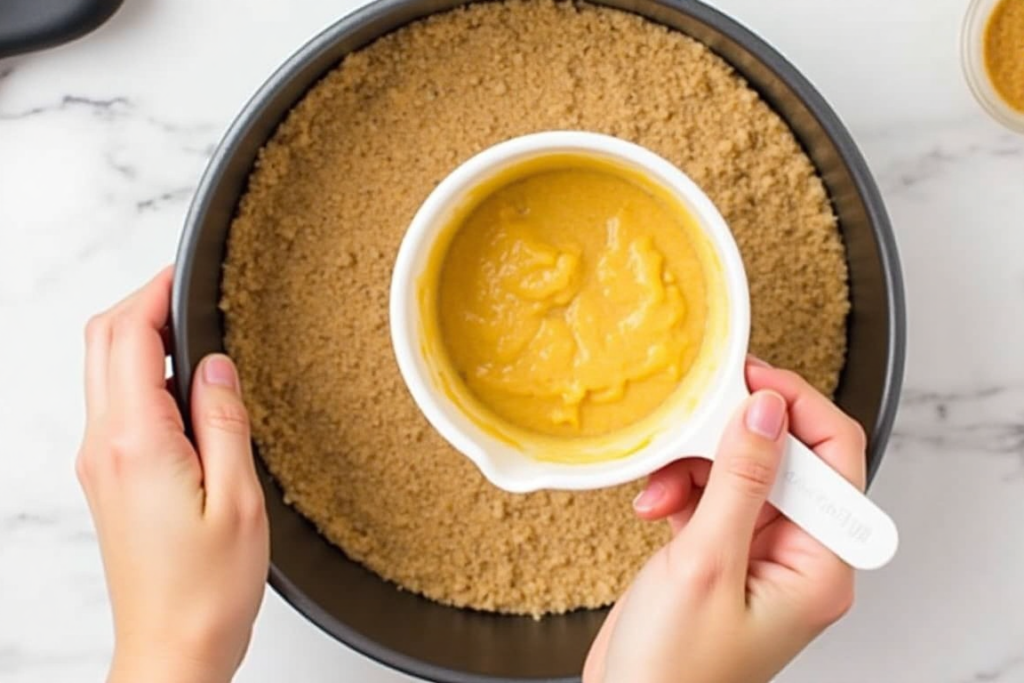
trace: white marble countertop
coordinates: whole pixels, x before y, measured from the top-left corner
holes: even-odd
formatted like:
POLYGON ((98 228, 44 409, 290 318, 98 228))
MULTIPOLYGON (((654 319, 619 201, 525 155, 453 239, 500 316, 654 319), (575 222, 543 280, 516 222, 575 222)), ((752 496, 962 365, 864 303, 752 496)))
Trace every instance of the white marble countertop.
MULTIPOLYGON (((1024 250, 1024 141, 991 123, 971 98, 959 70, 957 34, 968 0, 867 0, 825 4, 816 0, 723 0, 714 3, 752 28, 783 52, 815 83, 847 123, 878 178, 899 239, 908 295, 910 337, 905 395, 894 438, 872 494, 899 520, 904 547, 892 565, 860 580, 857 606, 847 619, 814 644, 781 678, 783 683, 1024 682, 1024 250)), ((114 301, 172 259, 188 202, 211 149, 246 99, 274 68, 308 38, 361 0, 129 0, 109 24, 82 40, 57 49, 0 62, 0 497, 0 680, 10 683, 101 680, 111 648, 110 620, 94 532, 71 470, 83 422, 81 394, 81 328, 88 315, 114 301)), ((238 682, 303 681, 388 683, 406 680, 337 645, 270 592, 238 682)))

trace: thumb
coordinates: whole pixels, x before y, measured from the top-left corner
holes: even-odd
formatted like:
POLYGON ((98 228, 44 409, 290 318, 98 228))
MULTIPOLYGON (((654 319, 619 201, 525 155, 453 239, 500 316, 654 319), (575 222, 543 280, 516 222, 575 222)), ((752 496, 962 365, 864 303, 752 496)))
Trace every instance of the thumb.
POLYGON ((192 405, 192 418, 197 448, 203 469, 207 508, 225 505, 237 506, 238 500, 247 498, 259 487, 255 472, 250 440, 250 425, 248 415, 242 400, 238 376, 232 361, 223 354, 211 354, 200 363, 193 386, 192 405))
POLYGON ((752 395, 733 419, 722 438, 705 490, 689 527, 690 532, 703 538, 709 545, 720 549, 722 561, 746 575, 750 546, 759 514, 773 485, 782 455, 788 426, 787 405, 784 398, 774 391, 764 390, 752 395))

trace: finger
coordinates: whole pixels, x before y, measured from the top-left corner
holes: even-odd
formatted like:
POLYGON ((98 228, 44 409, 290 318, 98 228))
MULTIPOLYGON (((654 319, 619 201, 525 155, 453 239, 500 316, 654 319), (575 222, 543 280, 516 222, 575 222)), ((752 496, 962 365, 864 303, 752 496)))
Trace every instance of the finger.
POLYGON ((702 458, 687 458, 675 462, 653 473, 642 491, 633 502, 634 509, 639 517, 646 520, 668 519, 673 534, 677 533, 688 522, 697 506, 701 491, 707 482, 710 469, 710 462, 702 458))
POLYGON ((704 494, 687 530, 687 536, 715 550, 721 557, 722 570, 731 574, 745 577, 751 544, 756 525, 776 476, 787 432, 787 405, 782 396, 772 391, 760 391, 750 397, 730 423, 721 441, 704 494))
POLYGON ((751 558, 770 561, 815 581, 822 580, 836 572, 843 573, 853 570, 815 539, 784 517, 780 516, 758 533, 751 547, 751 558))
POLYGON ((662 519, 683 509, 690 501, 690 495, 696 487, 702 488, 706 484, 710 463, 704 459, 690 458, 676 461, 651 474, 644 488, 633 501, 633 507, 639 517, 648 520, 662 519))
POLYGON ((167 326, 170 305, 171 271, 166 268, 143 287, 115 307, 110 314, 113 339, 110 370, 111 388, 125 398, 126 402, 132 402, 138 397, 139 388, 162 388, 165 375, 165 362, 166 352, 161 331, 167 326))
POLYGON ((103 313, 92 317, 86 325, 86 402, 87 416, 93 418, 107 411, 111 393, 110 380, 110 358, 113 353, 113 338, 115 322, 122 314, 132 308, 143 293, 157 282, 170 281, 172 270, 170 266, 164 269, 145 287, 120 302, 103 313))
POLYGON ((767 502, 762 508, 755 523, 755 533, 756 533, 770 524, 780 517, 781 513, 774 506, 767 502))
POLYGON ((157 420, 171 423, 178 429, 182 428, 182 422, 176 404, 166 390, 166 352, 163 331, 166 327, 170 301, 171 270, 165 269, 143 288, 120 304, 111 312, 111 349, 109 367, 109 383, 112 399, 117 405, 118 410, 126 420, 157 420))
POLYGON ((784 397, 789 407, 790 431, 831 466, 860 489, 864 489, 866 478, 866 438, 862 427, 831 401, 820 393, 796 373, 748 363, 747 370, 747 380, 751 391, 769 389, 777 392, 784 397))
POLYGON ((239 505, 255 505, 257 500, 262 507, 262 494, 255 471, 250 441, 250 426, 247 412, 242 401, 239 380, 233 364, 226 355, 214 354, 205 358, 199 365, 193 385, 192 402, 193 424, 199 453, 203 468, 207 500, 207 510, 216 513, 221 510, 237 509, 239 505))
POLYGON ((86 410, 87 420, 91 420, 106 412, 108 404, 108 369, 111 340, 110 320, 104 313, 90 318, 85 329, 85 370, 86 410))
MULTIPOLYGON (((687 458, 675 462, 651 474, 646 485, 633 502, 634 510, 639 518, 649 521, 668 519, 673 535, 688 523, 699 502, 704 487, 706 486, 712 463, 702 458, 687 458)), ((778 518, 779 511, 768 503, 762 509, 755 525, 755 530, 759 530, 778 518)))
MULTIPOLYGON (((764 583, 758 578, 773 584, 776 588, 790 586, 782 600, 776 600, 773 612, 780 623, 788 622, 795 628, 808 622, 819 623, 822 610, 829 612, 836 608, 845 610, 851 600, 854 586, 855 571, 818 542, 785 518, 779 518, 765 528, 755 541, 751 557, 751 578, 754 583, 764 583), (755 576, 754 565, 760 565, 762 576, 755 576)), ((821 626, 831 622, 826 618, 821 626)))

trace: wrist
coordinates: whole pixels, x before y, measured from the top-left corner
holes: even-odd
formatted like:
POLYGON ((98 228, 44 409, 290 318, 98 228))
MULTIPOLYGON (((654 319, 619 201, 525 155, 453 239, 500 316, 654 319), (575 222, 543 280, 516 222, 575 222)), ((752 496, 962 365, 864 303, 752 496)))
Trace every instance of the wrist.
POLYGON ((107 683, 230 683, 232 675, 206 663, 184 656, 175 656, 171 654, 146 654, 126 651, 115 648, 107 683))

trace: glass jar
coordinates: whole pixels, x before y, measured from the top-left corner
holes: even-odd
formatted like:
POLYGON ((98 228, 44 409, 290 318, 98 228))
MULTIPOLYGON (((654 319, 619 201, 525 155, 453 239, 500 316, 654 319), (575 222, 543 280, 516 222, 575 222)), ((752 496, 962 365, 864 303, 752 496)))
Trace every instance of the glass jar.
MULTIPOLYGON (((993 11, 1001 0, 971 0, 961 30, 961 61, 964 74, 969 87, 979 104, 997 121, 1013 131, 1024 134, 1024 113, 1013 108, 1002 98, 993 85, 986 69, 984 52, 986 28, 993 11)), ((1024 59, 1024 54, 1019 58, 1024 59)))

